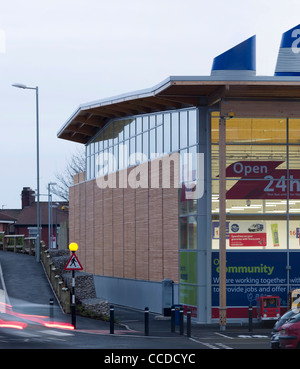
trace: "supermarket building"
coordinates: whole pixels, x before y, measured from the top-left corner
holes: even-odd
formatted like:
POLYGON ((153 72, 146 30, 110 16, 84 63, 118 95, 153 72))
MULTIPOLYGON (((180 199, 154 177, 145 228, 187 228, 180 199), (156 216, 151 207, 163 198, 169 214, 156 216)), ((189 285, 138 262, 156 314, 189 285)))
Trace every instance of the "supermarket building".
POLYGON ((58 133, 59 138, 77 142, 86 145, 86 171, 75 176, 73 185, 70 189, 70 240, 79 243, 78 256, 85 272, 93 273, 97 295, 107 298, 112 303, 144 309, 147 305, 152 311, 160 312, 171 303, 180 304, 191 308, 193 317, 200 322, 209 324, 219 319, 222 305, 228 321, 248 319, 248 306, 253 305, 255 314, 256 298, 261 295, 272 294, 280 296, 282 309, 287 306, 287 291, 300 286, 300 130, 300 51, 297 47, 300 33, 300 24, 283 34, 274 76, 256 76, 255 35, 215 58, 210 76, 170 77, 152 88, 80 105, 58 133), (170 296, 169 280, 173 281, 173 301, 170 296))

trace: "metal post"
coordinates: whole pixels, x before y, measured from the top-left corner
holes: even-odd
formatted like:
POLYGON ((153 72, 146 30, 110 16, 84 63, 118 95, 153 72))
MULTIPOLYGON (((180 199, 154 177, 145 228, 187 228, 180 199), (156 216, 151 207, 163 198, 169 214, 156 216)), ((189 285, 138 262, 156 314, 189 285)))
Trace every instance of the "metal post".
POLYGON ((252 326, 253 310, 252 305, 249 305, 249 332, 252 332, 253 329, 252 326))
POLYGON ((187 337, 191 337, 191 311, 189 307, 187 310, 187 337))
POLYGON ((25 89, 35 90, 36 92, 36 137, 37 159, 37 229, 36 250, 36 261, 39 262, 40 260, 40 240, 41 236, 40 227, 40 203, 39 199, 40 195, 39 174, 39 99, 38 86, 34 87, 30 87, 26 85, 18 83, 11 85, 14 87, 25 89))
POLYGON ((38 86, 35 87, 36 93, 36 135, 37 155, 37 238, 36 243, 37 241, 36 248, 36 261, 40 263, 40 240, 41 236, 40 229, 40 195, 39 174, 39 107, 38 90, 38 86))
MULTIPOLYGON (((76 327, 76 314, 75 297, 75 270, 72 270, 72 302, 71 306, 72 324, 73 325, 75 329, 76 327)), ((74 252, 73 253, 74 255, 74 252)))
POLYGON ((171 307, 171 332, 174 333, 175 331, 175 308, 173 304, 171 307))
POLYGON ((226 329, 226 120, 224 117, 220 117, 219 122, 219 210, 219 270, 219 320, 220 330, 223 331, 226 329))
POLYGON ((114 306, 112 305, 110 305, 110 334, 114 334, 114 306))
POLYGON ((184 321, 183 312, 183 308, 184 307, 180 306, 179 314, 180 318, 179 321, 180 319, 180 335, 183 335, 184 333, 184 321))
POLYGON ((145 336, 149 336, 149 308, 147 307, 145 307, 145 336))
POLYGON ((54 302, 52 298, 50 298, 49 301, 49 311, 50 319, 53 320, 54 316, 54 302))

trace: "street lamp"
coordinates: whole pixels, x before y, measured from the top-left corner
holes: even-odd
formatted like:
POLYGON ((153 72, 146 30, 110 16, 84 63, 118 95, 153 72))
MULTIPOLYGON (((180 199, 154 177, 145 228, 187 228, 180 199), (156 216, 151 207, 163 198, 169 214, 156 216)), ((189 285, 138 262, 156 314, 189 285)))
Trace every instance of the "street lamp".
POLYGON ((38 86, 34 87, 30 87, 26 85, 18 83, 14 83, 16 84, 12 84, 12 86, 17 88, 35 90, 36 92, 36 137, 37 159, 37 232, 36 253, 36 261, 39 262, 40 260, 40 204, 39 197, 40 199, 39 182, 39 114, 38 93, 38 86))
POLYGON ((48 184, 48 249, 53 248, 53 241, 52 236, 53 238, 52 225, 52 201, 51 186, 57 185, 57 183, 51 182, 49 183, 48 184))

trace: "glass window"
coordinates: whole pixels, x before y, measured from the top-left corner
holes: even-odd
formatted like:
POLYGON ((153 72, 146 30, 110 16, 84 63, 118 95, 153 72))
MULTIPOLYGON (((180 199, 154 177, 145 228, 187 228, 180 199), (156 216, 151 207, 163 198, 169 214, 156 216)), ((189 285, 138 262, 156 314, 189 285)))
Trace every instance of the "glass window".
POLYGON ((113 127, 113 143, 114 145, 118 143, 119 135, 120 126, 119 121, 116 121, 112 123, 113 127))
POLYGON ((104 145, 104 149, 108 147, 108 131, 107 126, 103 131, 104 142, 103 147, 104 145))
MULTIPOLYGON (((138 135, 136 137, 136 151, 137 153, 141 153, 143 152, 142 149, 142 134, 138 135)), ((139 156, 140 158, 140 155, 139 156)))
POLYGON ((188 112, 188 120, 189 138, 189 146, 191 146, 197 143, 198 142, 197 131, 197 110, 193 109, 188 112))
POLYGON ((136 157, 135 153, 136 155, 135 141, 135 137, 132 137, 130 140, 130 161, 129 165, 135 165, 136 163, 136 157))
POLYGON ((170 153, 171 151, 170 143, 171 139, 170 130, 170 114, 168 113, 164 115, 164 127, 163 125, 164 131, 164 152, 166 153, 170 153))
MULTIPOLYGON (((123 160, 124 168, 128 167, 129 165, 129 161, 128 163, 130 152, 130 142, 131 141, 128 140, 124 141, 123 146, 124 146, 123 151, 123 160)), ((120 148, 119 149, 120 151, 120 148)))
POLYGON ((90 146, 91 154, 92 156, 94 153, 94 149, 95 145, 93 141, 89 146, 90 146))
POLYGON ((149 129, 149 124, 148 126, 149 122, 148 124, 149 117, 147 116, 143 116, 143 131, 145 131, 149 129))
POLYGON ((156 130, 157 130, 157 146, 156 150, 158 154, 158 155, 162 155, 164 151, 163 148, 163 126, 161 125, 159 126, 158 126, 156 130))
POLYGON ((180 142, 180 148, 184 148, 188 146, 188 132, 187 115, 187 111, 183 111, 181 112, 180 113, 180 136, 179 134, 180 142))
POLYGON ((197 282, 197 252, 191 251, 185 252, 187 251, 183 251, 181 252, 180 253, 180 282, 196 284, 197 282))
MULTIPOLYGON (((286 129, 287 123, 286 119, 282 118, 234 118, 226 120, 226 142, 231 143, 243 143, 262 144, 274 143, 278 144, 286 143, 286 129)), ((219 138, 219 113, 212 113, 212 143, 217 143, 219 138)))
POLYGON ((188 217, 189 223, 188 221, 189 228, 188 232, 189 232, 188 248, 191 249, 197 249, 197 217, 195 216, 190 216, 188 217))
POLYGON ((197 158, 198 160, 197 153, 197 146, 191 146, 193 147, 189 147, 188 152, 189 150, 189 164, 189 168, 191 172, 190 180, 194 181, 198 178, 197 169, 197 158))
POLYGON ((185 198, 185 195, 184 190, 182 187, 179 191, 179 214, 182 215, 186 215, 188 212, 188 202, 185 198))
POLYGON ((91 160, 90 159, 90 155, 89 157, 88 155, 86 164, 86 168, 87 174, 86 172, 87 179, 88 179, 92 178, 90 176, 90 164, 91 160))
POLYGON ((127 146, 123 143, 119 145, 119 169, 121 170, 126 168, 127 164, 126 162, 125 164, 125 159, 127 156, 127 146))
POLYGON ((180 248, 183 249, 197 249, 197 217, 195 216, 189 216, 187 217, 180 217, 180 248))
POLYGON ((102 131, 99 135, 99 151, 102 151, 103 149, 103 133, 102 131))
POLYGON ((128 139, 130 136, 130 124, 131 120, 124 120, 124 140, 128 139))
POLYGON ((150 129, 155 127, 156 123, 156 116, 154 115, 150 115, 149 120, 150 127, 149 127, 150 129))
POLYGON ((155 157, 156 151, 156 130, 155 128, 149 131, 150 137, 150 158, 153 157, 155 157))
POLYGON ((158 126, 162 124, 163 124, 163 114, 157 114, 156 117, 156 125, 158 126))
POLYGON ((91 172, 90 173, 90 178, 94 178, 95 176, 95 156, 93 155, 91 155, 90 160, 91 160, 90 167, 91 172))
POLYGON ((143 153, 147 158, 148 160, 149 158, 149 141, 148 132, 144 132, 143 135, 143 153))
POLYGON ((172 145, 171 150, 173 151, 177 151, 179 148, 179 125, 178 112, 176 112, 171 114, 171 127, 172 141, 172 145))
POLYGON ((136 133, 138 134, 142 132, 142 117, 137 117, 136 120, 136 133))
POLYGON ((114 151, 115 165, 115 169, 116 171, 119 170, 119 145, 115 145, 114 147, 114 151))
POLYGON ((194 284, 188 284, 180 283, 179 290, 179 302, 182 304, 190 306, 197 306, 197 286, 194 284))
POLYGON ((112 147, 110 147, 108 151, 109 153, 108 159, 109 173, 114 172, 116 170, 115 167, 114 152, 114 148, 112 147))
POLYGON ((108 132, 109 146, 112 146, 113 144, 113 137, 114 139, 113 128, 114 126, 112 122, 107 128, 108 132))
POLYGON ((184 217, 180 218, 180 249, 188 249, 188 225, 187 223, 188 219, 187 217, 184 217))
POLYGON ((130 135, 131 137, 135 135, 136 133, 136 121, 137 120, 133 119, 130 124, 130 135))
POLYGON ((118 124, 118 131, 119 133, 118 132, 119 142, 120 142, 124 140, 124 124, 123 120, 121 120, 117 122, 118 124))

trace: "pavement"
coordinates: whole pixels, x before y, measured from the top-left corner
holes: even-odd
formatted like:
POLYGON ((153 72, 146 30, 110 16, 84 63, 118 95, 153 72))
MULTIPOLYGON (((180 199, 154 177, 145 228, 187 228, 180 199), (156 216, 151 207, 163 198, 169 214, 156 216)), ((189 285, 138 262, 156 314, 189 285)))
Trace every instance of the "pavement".
MULTIPOLYGON (((0 251, 0 303, 5 295, 5 302, 12 306, 13 311, 25 314, 32 314, 46 316, 50 316, 50 298, 54 303, 54 321, 71 323, 71 315, 66 314, 62 311, 45 273, 41 262, 37 262, 35 257, 24 254, 7 251, 0 251)), ((116 322, 114 325, 114 334, 145 336, 145 315, 144 311, 133 309, 127 307, 114 305, 114 314, 116 322)), ((179 326, 175 326, 175 333, 171 331, 171 324, 170 317, 165 317, 159 314, 150 312, 149 317, 149 335, 160 337, 171 337, 175 335, 179 335, 179 326)), ((94 334, 110 334, 110 322, 83 317, 76 315, 76 331, 94 334)), ((192 321, 192 336, 199 336, 203 331, 218 330, 218 325, 204 326, 192 321)), ((243 332, 248 332, 248 325, 240 326, 227 326, 226 329, 243 332)), ((186 335, 186 320, 184 326, 184 335, 186 335)))

